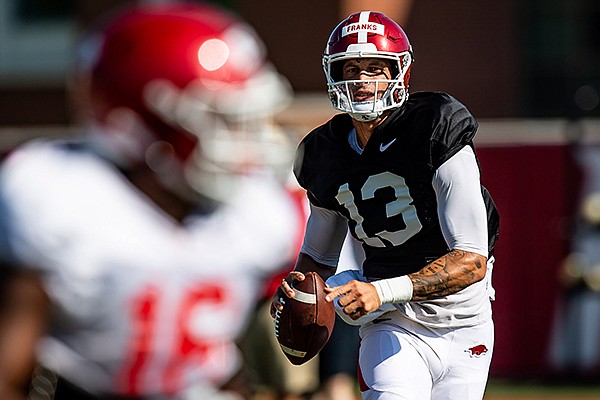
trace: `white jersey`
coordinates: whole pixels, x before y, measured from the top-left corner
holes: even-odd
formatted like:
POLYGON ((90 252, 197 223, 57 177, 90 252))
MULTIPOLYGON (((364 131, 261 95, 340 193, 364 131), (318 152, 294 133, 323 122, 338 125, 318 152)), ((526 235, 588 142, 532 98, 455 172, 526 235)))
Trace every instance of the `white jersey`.
POLYGON ((69 149, 66 145, 42 142, 29 144, 17 151, 5 163, 0 176, 1 217, 14 262, 41 270, 46 291, 55 305, 56 316, 50 335, 41 343, 39 355, 42 361, 70 381, 90 391, 137 395, 157 393, 181 393, 192 388, 194 382, 221 384, 239 368, 240 359, 233 341, 244 328, 264 279, 290 262, 300 220, 298 212, 283 189, 277 183, 261 178, 246 178, 232 201, 211 214, 192 216, 182 224, 177 223, 144 197, 114 167, 87 151, 69 149))

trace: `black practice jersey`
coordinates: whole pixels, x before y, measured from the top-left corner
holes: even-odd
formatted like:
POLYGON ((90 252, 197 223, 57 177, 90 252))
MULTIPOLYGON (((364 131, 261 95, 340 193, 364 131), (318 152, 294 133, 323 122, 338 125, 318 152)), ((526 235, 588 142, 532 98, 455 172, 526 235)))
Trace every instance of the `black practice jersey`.
MULTIPOLYGON (((472 146, 478 123, 464 105, 445 93, 420 92, 412 94, 402 107, 394 111, 374 132, 361 154, 352 149, 348 141, 349 133, 354 128, 349 114, 340 114, 308 134, 298 147, 294 171, 299 184, 306 189, 310 200, 314 205, 334 211, 346 218, 352 235, 363 243, 366 256, 363 266, 366 276, 374 278, 387 278, 415 272, 449 251, 441 229, 437 213, 437 203, 432 181, 436 169, 465 146, 472 146)), ((488 191, 482 185, 482 193, 488 214, 489 252, 491 257, 499 231, 499 215, 488 191)))

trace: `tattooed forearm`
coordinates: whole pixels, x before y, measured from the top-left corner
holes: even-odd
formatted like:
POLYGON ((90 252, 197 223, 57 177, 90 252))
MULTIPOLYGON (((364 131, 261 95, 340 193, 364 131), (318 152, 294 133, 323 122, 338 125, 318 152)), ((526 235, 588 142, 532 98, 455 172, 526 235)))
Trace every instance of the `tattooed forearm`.
POLYGON ((478 254, 460 250, 452 250, 452 251, 432 262, 419 271, 409 275, 413 285, 413 296, 412 300, 423 300, 442 297, 455 293, 480 280, 485 276, 486 270, 486 258, 478 254))

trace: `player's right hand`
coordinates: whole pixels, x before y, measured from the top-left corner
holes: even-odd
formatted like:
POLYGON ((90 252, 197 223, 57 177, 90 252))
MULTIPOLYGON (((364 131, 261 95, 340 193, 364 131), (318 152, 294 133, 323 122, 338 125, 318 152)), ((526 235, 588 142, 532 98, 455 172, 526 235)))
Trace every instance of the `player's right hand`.
POLYGON ((343 310, 344 313, 354 320, 356 320, 363 316, 368 314, 378 309, 382 304, 376 289, 371 283, 358 280, 352 280, 347 283, 336 287, 326 287, 325 290, 327 294, 326 299, 329 303, 339 296, 338 304, 343 310))
POLYGON ((281 285, 279 287, 276 291, 273 297, 270 309, 270 314, 273 319, 277 311, 283 311, 283 305, 282 301, 284 295, 288 298, 292 298, 295 296, 295 292, 291 286, 294 281, 301 281, 305 279, 304 273, 297 271, 291 271, 285 279, 282 279, 281 285))

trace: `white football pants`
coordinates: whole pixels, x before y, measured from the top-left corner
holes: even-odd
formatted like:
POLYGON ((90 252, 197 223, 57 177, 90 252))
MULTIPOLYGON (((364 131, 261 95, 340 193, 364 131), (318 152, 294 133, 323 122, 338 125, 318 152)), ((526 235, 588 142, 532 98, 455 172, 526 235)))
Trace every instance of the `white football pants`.
POLYGON ((361 377, 360 381, 363 400, 482 400, 488 377, 494 342, 494 328, 491 320, 483 324, 471 327, 432 329, 399 316, 398 312, 390 312, 379 318, 382 322, 376 323, 369 323, 361 327, 361 343, 359 361, 361 377))

